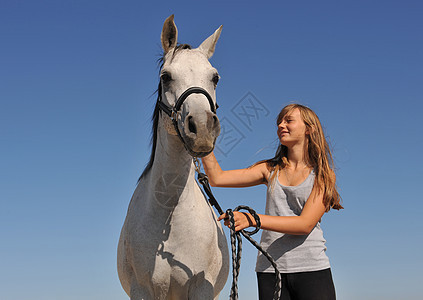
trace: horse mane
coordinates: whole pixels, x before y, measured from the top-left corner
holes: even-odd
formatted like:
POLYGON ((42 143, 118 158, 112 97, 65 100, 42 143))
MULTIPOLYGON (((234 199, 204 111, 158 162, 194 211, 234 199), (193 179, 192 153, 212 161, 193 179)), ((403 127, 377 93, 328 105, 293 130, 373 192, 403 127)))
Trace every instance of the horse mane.
MULTIPOLYGON (((158 89, 154 92, 157 93, 157 98, 155 106, 152 117, 152 124, 153 122, 152 130, 151 143, 150 141, 151 147, 151 152, 149 161, 146 166, 138 180, 138 183, 151 169, 153 165, 156 150, 157 140, 157 133, 159 116, 160 112, 159 103, 162 99, 161 90, 161 80, 159 80, 158 89)), ((193 49, 189 44, 179 44, 174 48, 173 52, 172 57, 174 57, 178 51, 185 49, 193 49)), ((165 53, 163 53, 158 60, 158 64, 160 65, 159 70, 159 75, 162 69, 165 59, 165 53)))

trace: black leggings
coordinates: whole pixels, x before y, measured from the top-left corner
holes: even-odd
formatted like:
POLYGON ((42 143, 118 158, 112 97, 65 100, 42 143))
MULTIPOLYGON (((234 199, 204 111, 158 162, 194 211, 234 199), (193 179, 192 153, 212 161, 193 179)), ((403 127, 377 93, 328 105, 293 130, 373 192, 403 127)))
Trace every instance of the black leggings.
MULTIPOLYGON (((281 274, 282 280, 282 291, 280 300, 335 300, 336 298, 335 290, 332 278, 331 269, 329 268, 324 270, 308 272, 290 273, 281 274)), ((257 274, 259 294, 259 300, 272 300, 275 288, 276 276, 274 273, 264 273, 258 272, 257 274)))

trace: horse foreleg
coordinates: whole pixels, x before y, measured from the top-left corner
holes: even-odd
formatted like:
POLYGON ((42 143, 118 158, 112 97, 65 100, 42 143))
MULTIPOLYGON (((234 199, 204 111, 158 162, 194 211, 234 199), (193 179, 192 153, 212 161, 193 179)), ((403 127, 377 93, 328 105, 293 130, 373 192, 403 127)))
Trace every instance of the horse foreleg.
POLYGON ((189 294, 188 299, 191 300, 200 300, 198 299, 210 300, 217 299, 214 294, 214 288, 210 281, 207 280, 204 276, 204 272, 203 272, 196 275, 190 280, 189 285, 189 294))
POLYGON ((130 295, 130 300, 153 300, 154 298, 153 294, 153 290, 142 286, 137 283, 133 282, 132 286, 131 284, 130 295))

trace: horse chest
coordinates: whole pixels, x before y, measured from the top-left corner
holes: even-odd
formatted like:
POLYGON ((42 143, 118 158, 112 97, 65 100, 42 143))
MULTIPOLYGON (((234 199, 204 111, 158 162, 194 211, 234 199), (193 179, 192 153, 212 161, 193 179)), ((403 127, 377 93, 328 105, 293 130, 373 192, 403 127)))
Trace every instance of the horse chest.
POLYGON ((215 216, 206 202, 202 194, 199 194, 200 198, 196 198, 192 201, 185 201, 171 210, 163 208, 160 204, 150 201, 153 205, 146 209, 143 199, 136 198, 138 201, 133 202, 128 213, 128 228, 130 239, 130 243, 132 250, 142 254, 142 264, 151 264, 151 259, 162 256, 165 258, 163 263, 168 263, 170 256, 163 254, 172 253, 172 259, 182 261, 186 264, 199 265, 203 265, 206 258, 211 255, 209 253, 218 251, 217 238, 217 225, 215 216))

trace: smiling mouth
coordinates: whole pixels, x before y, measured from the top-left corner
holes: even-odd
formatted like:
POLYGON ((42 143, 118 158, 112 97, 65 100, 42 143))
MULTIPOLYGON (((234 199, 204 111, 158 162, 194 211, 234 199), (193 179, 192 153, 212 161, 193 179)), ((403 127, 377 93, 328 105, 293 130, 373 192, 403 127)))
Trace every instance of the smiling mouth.
POLYGON ((283 132, 279 133, 278 137, 279 137, 280 140, 285 137, 287 136, 288 132, 283 132))

